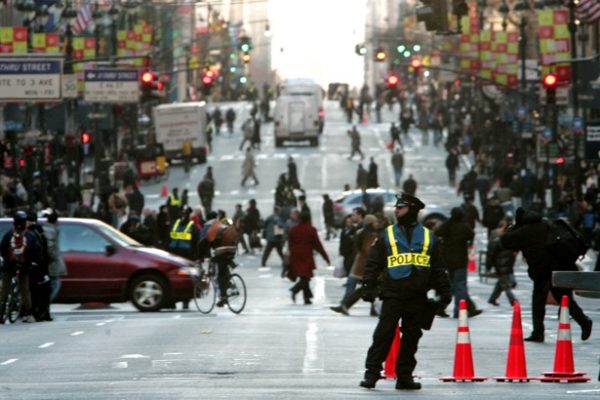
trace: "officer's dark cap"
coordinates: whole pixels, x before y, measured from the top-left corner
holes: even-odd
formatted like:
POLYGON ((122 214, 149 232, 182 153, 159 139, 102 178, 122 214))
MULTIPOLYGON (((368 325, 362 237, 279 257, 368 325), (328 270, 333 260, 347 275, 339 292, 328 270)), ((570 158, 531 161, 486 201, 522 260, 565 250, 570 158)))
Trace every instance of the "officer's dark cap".
POLYGON ((400 195, 396 195, 396 199, 395 208, 407 207, 412 208, 419 210, 425 208, 425 204, 420 200, 414 196, 407 193, 401 193, 400 195))

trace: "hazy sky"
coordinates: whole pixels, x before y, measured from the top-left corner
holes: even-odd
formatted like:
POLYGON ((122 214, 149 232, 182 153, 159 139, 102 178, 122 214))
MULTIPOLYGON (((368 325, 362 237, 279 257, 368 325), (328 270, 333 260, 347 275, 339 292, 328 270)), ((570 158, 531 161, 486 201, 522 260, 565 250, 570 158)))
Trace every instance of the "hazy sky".
POLYGON ((355 54, 354 48, 357 43, 364 41, 364 30, 366 6, 366 0, 271 0, 269 14, 272 32, 272 64, 282 78, 311 77, 324 86, 331 82, 345 82, 355 86, 361 85, 363 80, 363 58, 355 54))

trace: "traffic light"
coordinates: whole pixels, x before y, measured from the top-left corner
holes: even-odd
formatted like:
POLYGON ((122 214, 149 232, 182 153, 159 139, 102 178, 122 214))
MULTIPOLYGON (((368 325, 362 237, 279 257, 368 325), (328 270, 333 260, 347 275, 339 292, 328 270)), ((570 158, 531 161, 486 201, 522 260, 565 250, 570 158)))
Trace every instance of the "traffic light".
POLYGON ((202 87, 202 91, 205 96, 208 96, 214 84, 216 77, 215 73, 211 70, 206 70, 208 71, 205 71, 201 78, 202 87))
POLYGON ((81 131, 80 136, 80 140, 82 147, 83 152, 84 156, 89 154, 91 141, 92 138, 90 133, 86 131, 81 131))
POLYGON ((239 38, 239 50, 245 53, 251 52, 252 48, 252 42, 250 37, 246 36, 243 36, 239 38))
POLYGON ((356 44, 355 49, 355 53, 358 55, 363 56, 367 53, 367 49, 365 45, 363 44, 356 44))
POLYGON ((403 44, 399 44, 401 45, 398 45, 396 49, 399 54, 403 54, 407 49, 407 46, 403 44))
POLYGON ((248 53, 244 53, 242 56, 242 62, 243 60, 244 64, 248 64, 250 62, 251 58, 250 54, 248 53))
POLYGON ((425 23, 426 29, 428 31, 448 32, 448 13, 446 0, 422 0, 423 5, 419 6, 415 9, 417 21, 425 23))
POLYGON ((546 91, 546 101, 547 105, 556 105, 556 89, 558 81, 558 77, 554 74, 550 73, 544 76, 542 83, 546 91))
POLYGON ((18 164, 19 168, 24 168, 26 165, 26 160, 22 158, 21 157, 18 161, 18 164))
POLYGON ((89 132, 85 131, 83 131, 80 136, 80 138, 81 144, 86 145, 90 144, 91 140, 91 136, 89 132))
POLYGON ((422 64, 421 60, 417 58, 413 58, 410 63, 410 66, 415 74, 416 75, 418 76, 421 68, 422 68, 422 64))
POLYGON ((399 83, 400 79, 399 78, 396 74, 392 73, 386 78, 386 80, 387 86, 390 88, 396 88, 399 83))
POLYGON ((160 93, 164 88, 164 83, 160 81, 158 75, 154 72, 150 70, 147 70, 142 73, 141 78, 142 97, 142 101, 152 100, 151 99, 157 98, 162 94, 160 93))
POLYGON ((380 47, 375 50, 374 59, 377 62, 384 62, 387 58, 387 54, 385 50, 382 48, 380 47))

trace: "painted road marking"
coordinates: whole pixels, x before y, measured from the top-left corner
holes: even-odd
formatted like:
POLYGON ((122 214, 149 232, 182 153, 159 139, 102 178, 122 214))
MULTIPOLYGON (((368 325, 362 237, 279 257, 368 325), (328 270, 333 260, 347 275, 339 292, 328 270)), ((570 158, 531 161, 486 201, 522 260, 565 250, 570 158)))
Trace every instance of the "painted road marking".
POLYGON ((15 359, 8 359, 8 360, 1 363, 0 364, 1 365, 8 365, 17 361, 19 359, 13 358, 15 359))
POLYGON ((112 363, 112 368, 119 369, 124 369, 128 368, 128 363, 126 362, 116 362, 112 363))
POLYGON ((78 331, 71 333, 71 336, 78 336, 84 334, 84 331, 78 331))
POLYGON ((302 373, 308 373, 323 372, 322 364, 319 368, 319 347, 318 332, 319 328, 314 318, 309 318, 307 329, 305 335, 306 341, 306 345, 302 373))
POLYGON ((54 345, 54 342, 48 342, 43 344, 37 347, 41 348, 39 349, 46 348, 47 348, 54 345))
POLYGON ((262 274, 258 276, 260 280, 261 279, 266 279, 271 278, 274 276, 271 274, 262 274))

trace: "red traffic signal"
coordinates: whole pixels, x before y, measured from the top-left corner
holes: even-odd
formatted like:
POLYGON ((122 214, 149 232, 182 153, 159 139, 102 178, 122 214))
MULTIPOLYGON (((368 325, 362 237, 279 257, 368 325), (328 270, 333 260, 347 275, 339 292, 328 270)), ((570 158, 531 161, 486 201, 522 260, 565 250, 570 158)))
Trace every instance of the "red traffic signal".
POLYGON ((546 75, 545 75, 542 82, 544 87, 548 89, 549 88, 555 88, 558 82, 558 77, 554 74, 550 73, 546 75))
POLYGON ((80 137, 81 143, 85 145, 90 143, 91 139, 91 137, 90 133, 86 132, 82 132, 80 137))
POLYGON ((398 84, 400 80, 398 76, 394 74, 392 74, 388 76, 386 80, 389 87, 396 87, 398 84))
POLYGON ((149 84, 153 82, 155 78, 155 76, 153 72, 150 71, 146 71, 142 74, 141 79, 144 84, 149 84))
POLYGON ((421 68, 422 64, 421 60, 416 58, 415 58, 411 60, 410 65, 413 69, 417 70, 421 68))
POLYGON ((22 158, 18 160, 18 165, 20 168, 24 168, 26 166, 26 162, 24 158, 23 160, 22 158))
POLYGON ((565 158, 561 156, 555 159, 555 163, 558 165, 561 165, 565 163, 565 158))
POLYGON ((212 85, 213 81, 213 77, 207 74, 202 77, 202 83, 207 86, 210 85, 212 85))

